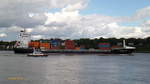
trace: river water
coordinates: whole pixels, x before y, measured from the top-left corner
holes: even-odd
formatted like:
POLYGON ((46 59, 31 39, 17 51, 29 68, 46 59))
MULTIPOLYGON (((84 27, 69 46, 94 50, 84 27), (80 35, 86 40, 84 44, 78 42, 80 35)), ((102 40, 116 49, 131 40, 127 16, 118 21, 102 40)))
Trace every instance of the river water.
POLYGON ((47 57, 27 57, 26 54, 15 54, 11 51, 0 51, 0 84, 149 84, 150 82, 150 54, 146 53, 135 53, 134 56, 124 55, 107 55, 109 56, 101 55, 63 55, 65 54, 57 55, 50 55, 47 57))

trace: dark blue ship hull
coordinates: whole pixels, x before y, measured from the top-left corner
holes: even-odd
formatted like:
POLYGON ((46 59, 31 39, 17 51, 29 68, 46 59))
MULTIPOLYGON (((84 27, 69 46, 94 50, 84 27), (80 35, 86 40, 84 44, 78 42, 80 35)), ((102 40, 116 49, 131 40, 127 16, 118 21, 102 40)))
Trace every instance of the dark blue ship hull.
POLYGON ((14 48, 13 51, 14 49, 14 53, 33 53, 33 48, 14 48))

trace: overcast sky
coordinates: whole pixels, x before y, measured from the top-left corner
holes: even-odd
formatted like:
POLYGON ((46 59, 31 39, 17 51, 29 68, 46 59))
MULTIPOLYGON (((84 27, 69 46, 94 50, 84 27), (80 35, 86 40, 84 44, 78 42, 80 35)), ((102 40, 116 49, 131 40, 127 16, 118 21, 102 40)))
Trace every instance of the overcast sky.
POLYGON ((133 37, 138 38, 142 38, 150 36, 150 0, 0 0, 0 40, 16 40, 19 32, 20 30, 25 28, 26 29, 32 34, 32 39, 49 38, 61 38, 65 39, 68 38, 72 39, 85 38, 90 38, 109 37, 113 37, 122 38, 120 37, 128 38, 133 37))

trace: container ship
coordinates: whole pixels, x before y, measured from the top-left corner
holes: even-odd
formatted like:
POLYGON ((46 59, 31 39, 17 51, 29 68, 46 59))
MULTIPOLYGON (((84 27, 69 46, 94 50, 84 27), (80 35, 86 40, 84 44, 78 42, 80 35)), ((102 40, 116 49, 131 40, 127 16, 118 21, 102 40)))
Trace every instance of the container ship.
POLYGON ((14 52, 17 53, 33 53, 33 48, 40 50, 43 53, 59 53, 70 54, 68 53, 73 54, 130 54, 134 52, 136 48, 134 47, 132 47, 126 46, 125 39, 123 42, 123 46, 121 47, 115 47, 115 48, 110 46, 110 43, 106 42, 102 42, 98 44, 97 43, 98 49, 85 49, 84 46, 80 46, 78 47, 74 44, 77 44, 72 40, 66 40, 62 42, 63 41, 59 39, 55 39, 46 41, 47 40, 33 41, 31 43, 30 37, 31 35, 27 33, 25 29, 21 31, 20 32, 20 38, 16 43, 14 48, 14 52))
POLYGON ((13 50, 14 50, 14 53, 33 53, 33 48, 29 47, 29 45, 27 44, 29 44, 31 40, 30 39, 30 34, 26 32, 25 28, 24 30, 21 30, 20 32, 19 39, 16 43, 13 50))
POLYGON ((53 40, 46 42, 38 41, 30 42, 29 46, 32 47, 37 48, 35 49, 40 49, 41 52, 46 53, 55 53, 60 54, 58 53, 63 54, 130 54, 134 52, 136 48, 135 47, 131 47, 127 46, 126 47, 125 40, 123 42, 123 46, 121 47, 112 47, 111 48, 110 43, 102 42, 104 43, 99 43, 98 45, 99 49, 86 49, 82 46, 78 47, 75 46, 75 42, 72 40, 66 40, 63 42, 62 42, 59 40, 53 40))

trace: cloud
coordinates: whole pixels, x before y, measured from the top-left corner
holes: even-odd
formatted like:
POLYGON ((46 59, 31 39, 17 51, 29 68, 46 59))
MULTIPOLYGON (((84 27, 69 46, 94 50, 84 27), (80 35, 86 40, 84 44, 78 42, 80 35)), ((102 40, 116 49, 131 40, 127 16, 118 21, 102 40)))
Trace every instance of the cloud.
MULTIPOLYGON (((78 10, 80 9, 78 9, 71 11, 64 11, 64 9, 69 8, 67 7, 65 8, 63 8, 60 12, 52 13, 48 13, 46 14, 48 18, 45 24, 47 25, 46 29, 45 27, 43 28, 44 30, 49 32, 51 34, 47 34, 50 36, 55 37, 55 36, 65 38, 65 37, 74 38, 87 38, 104 37, 117 37, 119 38, 124 37, 128 38, 133 37, 144 37, 146 34, 144 30, 143 32, 143 26, 123 26, 118 24, 125 21, 128 22, 128 21, 126 20, 130 18, 121 17, 123 18, 119 17, 106 16, 98 14, 85 15, 81 15, 78 10)), ((73 7, 68 6, 73 9, 74 5, 72 5, 73 7)), ((130 17, 131 20, 134 17, 130 17)))
POLYGON ((80 1, 82 0, 10 0, 12 1, 8 0, 0 0, 0 18, 1 16, 0 23, 0 27, 18 26, 25 27, 25 28, 28 27, 33 27, 38 25, 42 25, 46 22, 45 21, 47 18, 44 13, 47 12, 48 12, 53 8, 60 8, 64 7, 68 4, 71 4, 69 5, 80 2, 84 2, 84 0, 80 1))
POLYGON ((3 33, 0 33, 0 38, 3 37, 7 37, 7 34, 3 33))
POLYGON ((85 8, 87 4, 86 4, 82 2, 78 2, 78 3, 71 5, 70 4, 66 7, 62 9, 62 12, 70 12, 80 10, 85 8))
POLYGON ((121 17, 120 20, 122 22, 131 22, 140 21, 150 17, 150 6, 143 8, 136 11, 133 15, 129 17, 130 16, 121 17))
POLYGON ((146 7, 137 11, 136 14, 132 17, 135 19, 142 19, 150 17, 150 6, 149 6, 147 7, 146 7))
POLYGON ((142 25, 132 26, 124 26, 119 24, 121 23, 132 22, 137 21, 150 16, 150 7, 148 7, 138 10, 133 16, 129 17, 127 16, 123 17, 119 17, 109 16, 98 14, 94 14, 84 15, 80 14, 80 11, 84 10, 88 5, 88 1, 86 0, 31 0, 23 0, 25 1, 19 0, 10 0, 12 1, 5 0, 1 0, 0 3, 0 18, 1 16, 0 23, 0 31, 1 37, 6 37, 7 35, 7 39, 11 39, 11 40, 15 39, 18 34, 20 30, 26 28, 28 32, 32 33, 32 39, 51 38, 69 38, 73 39, 84 38, 89 38, 110 37, 119 37, 117 38, 125 37, 129 38, 130 37, 143 37, 150 36, 150 21, 146 21, 142 23, 139 23, 142 25), (59 8, 60 10, 53 13, 50 12, 51 8, 52 10, 54 8, 59 8))
POLYGON ((146 20, 148 21, 145 21, 140 25, 142 29, 143 30, 141 31, 145 33, 145 37, 146 37, 150 36, 150 20, 146 20))
POLYGON ((45 14, 48 18, 45 24, 47 24, 45 25, 49 24, 53 23, 51 24, 56 23, 66 23, 66 21, 69 22, 77 21, 81 19, 80 18, 79 10, 83 9, 85 6, 85 5, 80 2, 81 3, 78 3, 71 5, 70 4, 64 8, 61 8, 63 9, 59 12, 53 13, 47 13, 45 14))
POLYGON ((44 38, 43 35, 32 35, 32 37, 31 38, 35 40, 44 38))

